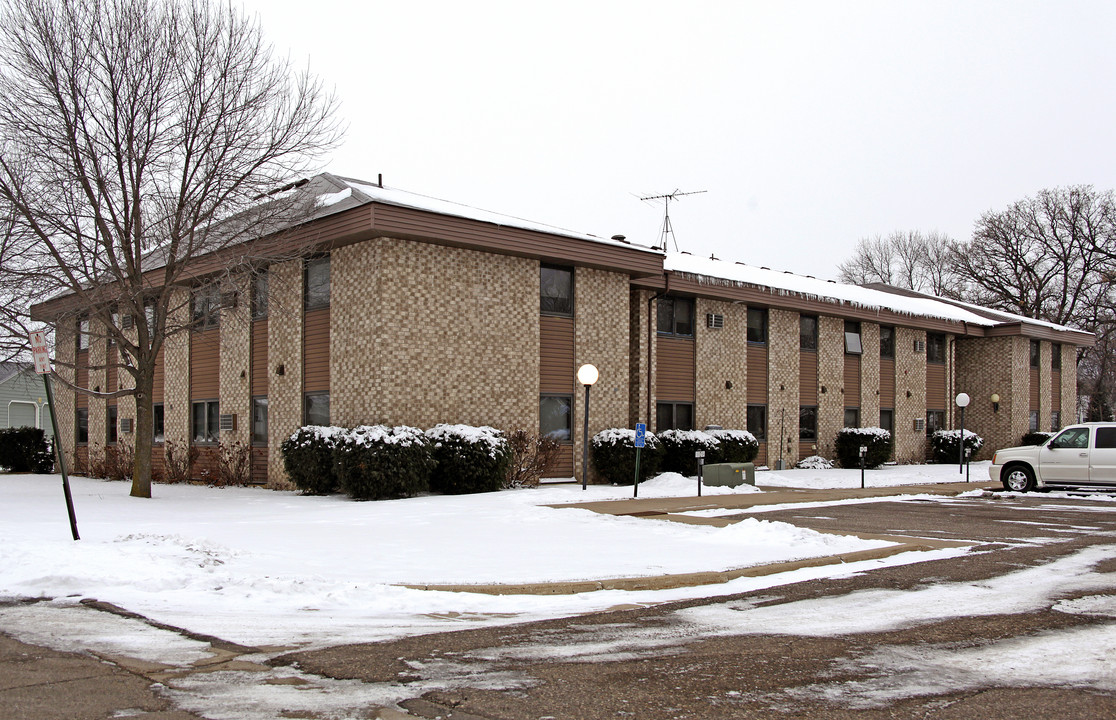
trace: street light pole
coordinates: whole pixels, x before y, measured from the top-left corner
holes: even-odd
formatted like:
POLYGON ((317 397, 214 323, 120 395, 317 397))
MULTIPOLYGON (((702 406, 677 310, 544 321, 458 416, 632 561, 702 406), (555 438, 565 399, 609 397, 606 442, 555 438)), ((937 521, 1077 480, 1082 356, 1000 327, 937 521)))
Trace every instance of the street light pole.
POLYGON ((593 364, 584 364, 577 370, 577 379, 585 388, 585 400, 583 446, 582 481, 583 490, 587 489, 589 430, 589 410, 590 388, 598 380, 599 372, 593 364))

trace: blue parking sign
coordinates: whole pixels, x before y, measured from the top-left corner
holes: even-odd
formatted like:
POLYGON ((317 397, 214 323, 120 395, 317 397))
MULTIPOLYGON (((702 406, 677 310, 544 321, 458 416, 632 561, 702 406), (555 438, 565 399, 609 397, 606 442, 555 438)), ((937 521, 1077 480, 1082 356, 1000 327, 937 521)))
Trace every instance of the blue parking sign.
POLYGON ((647 427, 645 423, 637 423, 635 430, 635 439, 634 443, 635 447, 640 448, 645 447, 646 427, 647 427))

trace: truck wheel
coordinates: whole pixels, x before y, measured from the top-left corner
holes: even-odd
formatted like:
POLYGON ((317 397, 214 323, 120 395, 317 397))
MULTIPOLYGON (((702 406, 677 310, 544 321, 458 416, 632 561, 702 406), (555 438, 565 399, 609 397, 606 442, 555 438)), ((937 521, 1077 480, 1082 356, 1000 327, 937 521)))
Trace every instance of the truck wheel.
POLYGON ((1002 472, 1002 483, 1006 491, 1025 492, 1033 490, 1035 486, 1035 483, 1033 471, 1027 465, 1011 465, 1002 472))

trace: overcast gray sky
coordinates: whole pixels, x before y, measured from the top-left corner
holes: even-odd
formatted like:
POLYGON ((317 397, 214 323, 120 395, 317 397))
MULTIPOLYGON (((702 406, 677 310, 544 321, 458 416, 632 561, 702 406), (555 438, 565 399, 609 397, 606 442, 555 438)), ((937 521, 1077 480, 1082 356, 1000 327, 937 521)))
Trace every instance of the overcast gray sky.
POLYGON ((1054 185, 1089 184, 1116 189, 1116 4, 1109 0, 877 2, 749 2, 564 0, 560 2, 373 0, 244 0, 274 45, 336 86, 350 133, 326 169, 395 187, 605 237, 620 233, 634 241, 655 244, 662 226, 663 204, 639 201, 639 196, 706 190, 670 204, 679 248, 698 254, 830 278, 861 237, 898 230, 938 230, 966 240, 980 214, 1054 185))

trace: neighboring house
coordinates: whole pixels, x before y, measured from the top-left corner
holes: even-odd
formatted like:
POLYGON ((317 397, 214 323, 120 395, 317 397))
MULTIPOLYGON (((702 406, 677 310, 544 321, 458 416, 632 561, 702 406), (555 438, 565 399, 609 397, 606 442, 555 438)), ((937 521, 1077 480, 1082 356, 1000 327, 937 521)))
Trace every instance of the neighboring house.
POLYGON ((52 435, 49 408, 46 402, 44 385, 41 377, 34 372, 34 366, 30 363, 8 362, 0 362, 0 427, 32 427, 43 428, 48 437, 52 435))
MULTIPOLYGON (((810 454, 831 455, 834 436, 845 425, 882 425, 895 433, 897 460, 922 461, 930 431, 955 426, 954 396, 963 390, 973 398, 965 424, 986 438, 988 449, 1016 443, 1028 428, 1052 429, 1071 419, 1076 390, 1075 347, 1094 341, 1088 333, 895 289, 856 287, 729 262, 666 253, 622 239, 584 235, 325 173, 303 188, 317 198, 318 216, 286 238, 265 272, 230 280, 220 293, 194 291, 194 307, 223 306, 188 335, 169 338, 155 381, 156 437, 189 442, 201 450, 200 469, 211 463, 219 443, 238 441, 253 445, 255 479, 281 488, 287 485, 278 446, 302 424, 408 424, 426 428, 443 421, 549 433, 564 443, 555 477, 581 476, 583 394, 574 377, 578 366, 593 362, 601 375, 591 394, 589 432, 646 421, 652 430, 713 426, 750 429, 763 441, 760 462, 791 464, 810 454)), ((129 398, 106 401, 58 388, 63 445, 82 463, 116 442, 128 442, 129 398)), ((117 350, 80 332, 77 318, 57 322, 59 371, 78 386, 114 391, 122 378, 104 370, 117 350)), ((35 319, 54 321, 64 299, 35 306, 35 319)))

